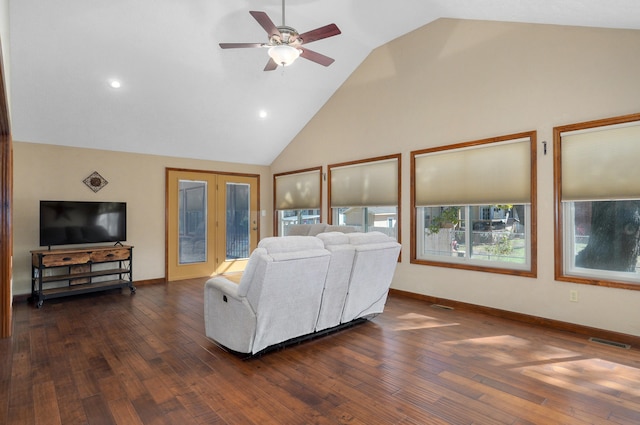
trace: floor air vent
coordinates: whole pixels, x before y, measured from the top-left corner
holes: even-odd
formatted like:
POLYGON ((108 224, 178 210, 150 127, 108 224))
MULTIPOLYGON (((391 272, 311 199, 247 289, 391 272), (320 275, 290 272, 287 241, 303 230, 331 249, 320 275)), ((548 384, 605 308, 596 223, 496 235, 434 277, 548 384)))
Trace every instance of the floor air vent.
POLYGON ((589 338, 589 341, 597 343, 611 346, 620 348, 629 349, 631 348, 631 345, 613 341, 606 340, 600 338, 593 337, 589 338))

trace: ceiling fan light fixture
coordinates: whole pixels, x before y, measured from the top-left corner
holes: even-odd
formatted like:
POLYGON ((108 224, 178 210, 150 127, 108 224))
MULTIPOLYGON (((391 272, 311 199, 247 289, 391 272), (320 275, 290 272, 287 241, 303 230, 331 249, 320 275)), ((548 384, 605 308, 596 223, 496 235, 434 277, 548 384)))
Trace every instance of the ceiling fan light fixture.
POLYGON ((285 11, 284 0, 282 0, 282 25, 277 27, 265 12, 257 11, 248 12, 266 32, 268 36, 268 43, 219 43, 220 48, 224 49, 243 48, 268 48, 269 59, 263 71, 273 71, 280 66, 289 66, 299 57, 316 63, 326 67, 333 63, 334 59, 306 48, 306 44, 341 34, 340 29, 334 24, 329 24, 300 34, 293 28, 285 25, 284 13, 285 11))
POLYGON ((301 54, 300 50, 292 46, 285 44, 281 44, 269 48, 268 53, 269 55, 278 65, 287 66, 293 63, 301 54))

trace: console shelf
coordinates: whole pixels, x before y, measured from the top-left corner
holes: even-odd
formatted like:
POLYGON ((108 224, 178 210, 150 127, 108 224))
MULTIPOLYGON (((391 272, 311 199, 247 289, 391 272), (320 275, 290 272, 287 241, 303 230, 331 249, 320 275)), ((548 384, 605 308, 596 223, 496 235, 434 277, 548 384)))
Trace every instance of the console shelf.
POLYGON ((32 293, 31 298, 36 304, 38 308, 42 307, 44 300, 54 298, 63 297, 85 293, 128 287, 133 294, 137 289, 133 286, 132 269, 132 254, 133 246, 99 246, 68 249, 52 249, 31 251, 32 259, 32 293))

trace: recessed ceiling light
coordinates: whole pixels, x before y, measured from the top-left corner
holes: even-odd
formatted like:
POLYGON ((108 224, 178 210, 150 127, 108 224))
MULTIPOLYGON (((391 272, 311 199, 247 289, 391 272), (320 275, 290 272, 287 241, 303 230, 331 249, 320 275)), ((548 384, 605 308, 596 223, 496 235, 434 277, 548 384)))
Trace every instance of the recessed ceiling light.
POLYGON ((259 117, 262 118, 266 118, 267 116, 267 112, 264 110, 260 110, 259 113, 259 117))
POLYGON ((110 87, 116 89, 121 88, 121 82, 118 80, 111 80, 109 83, 110 87))

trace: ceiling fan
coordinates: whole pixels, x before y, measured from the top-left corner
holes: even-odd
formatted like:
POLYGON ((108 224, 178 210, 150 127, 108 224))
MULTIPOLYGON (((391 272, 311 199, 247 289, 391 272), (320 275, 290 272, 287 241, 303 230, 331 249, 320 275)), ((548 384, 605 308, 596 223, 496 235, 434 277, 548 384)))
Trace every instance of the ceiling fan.
POLYGON ((334 62, 334 59, 303 47, 303 45, 326 38, 341 34, 339 29, 334 23, 300 34, 293 28, 285 25, 285 1, 282 1, 282 25, 277 27, 265 12, 255 11, 249 12, 266 31, 270 40, 266 43, 221 43, 219 44, 222 49, 236 48, 268 48, 270 58, 263 71, 271 71, 276 69, 279 65, 286 66, 294 62, 299 56, 327 67, 334 62))

